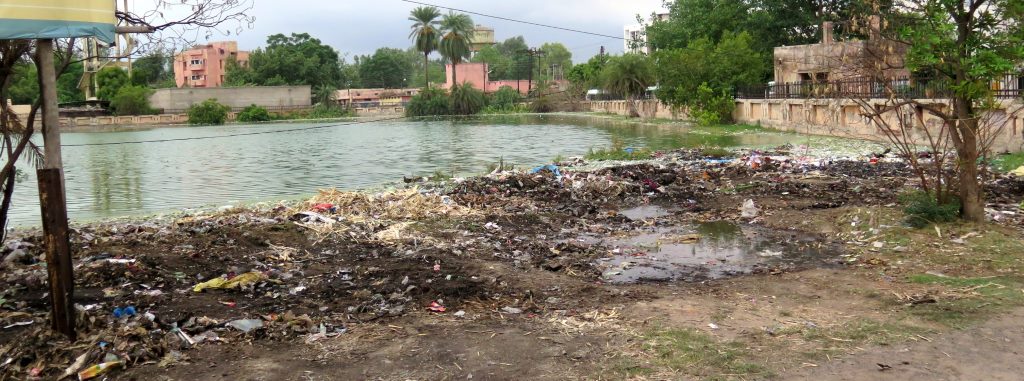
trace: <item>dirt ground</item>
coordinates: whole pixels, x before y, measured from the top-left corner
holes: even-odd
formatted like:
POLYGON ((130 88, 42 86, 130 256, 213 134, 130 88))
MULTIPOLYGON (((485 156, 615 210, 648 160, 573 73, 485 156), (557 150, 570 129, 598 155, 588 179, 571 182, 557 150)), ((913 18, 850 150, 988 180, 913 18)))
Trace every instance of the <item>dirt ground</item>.
POLYGON ((732 162, 711 161, 696 149, 659 154, 653 162, 582 170, 569 163, 536 173, 498 172, 477 178, 411 183, 408 189, 373 195, 328 190, 306 203, 219 211, 157 220, 79 226, 73 235, 80 339, 74 344, 47 329, 46 279, 37 232, 22 232, 5 249, 0 276, 0 380, 61 379, 100 362, 115 363, 110 379, 147 380, 366 380, 767 379, 1010 379, 1022 360, 1014 344, 1024 332, 1014 321, 1024 312, 1024 246, 1018 205, 1024 196, 1024 180, 999 176, 989 180, 991 224, 948 223, 917 230, 903 225, 896 196, 913 183, 899 160, 823 162, 792 158, 784 147, 772 152, 739 152, 732 162), (112 311, 132 306, 138 313, 116 318, 112 311), (242 323, 259 325, 251 331, 235 328, 242 323), (755 210, 740 208, 749 199, 755 210))

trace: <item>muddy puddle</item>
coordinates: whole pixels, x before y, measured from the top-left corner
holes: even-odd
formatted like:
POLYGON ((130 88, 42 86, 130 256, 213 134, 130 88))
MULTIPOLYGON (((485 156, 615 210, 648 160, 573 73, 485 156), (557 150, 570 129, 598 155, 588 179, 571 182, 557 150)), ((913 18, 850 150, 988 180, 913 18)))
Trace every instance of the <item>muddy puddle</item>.
POLYGON ((672 206, 665 206, 654 204, 646 204, 621 210, 618 212, 631 220, 643 220, 664 217, 670 215, 679 210, 679 208, 672 206))
POLYGON ((754 273, 773 272, 823 266, 833 263, 840 253, 837 247, 823 243, 815 236, 776 231, 753 226, 742 226, 728 221, 717 221, 685 226, 653 227, 625 236, 605 236, 587 235, 576 238, 579 243, 594 245, 607 250, 607 255, 593 263, 601 271, 603 280, 610 283, 633 283, 649 281, 700 281, 754 273))

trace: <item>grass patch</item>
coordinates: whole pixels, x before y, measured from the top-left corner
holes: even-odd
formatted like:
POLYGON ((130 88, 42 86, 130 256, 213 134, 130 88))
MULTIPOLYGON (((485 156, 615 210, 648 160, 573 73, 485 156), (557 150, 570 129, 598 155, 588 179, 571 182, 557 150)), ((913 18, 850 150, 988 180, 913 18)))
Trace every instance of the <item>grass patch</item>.
POLYGON ((718 124, 720 125, 704 126, 697 127, 696 129, 712 132, 729 132, 733 133, 742 132, 760 132, 771 131, 771 130, 761 126, 748 124, 718 124))
POLYGON ((722 158, 733 157, 734 153, 730 150, 718 147, 704 147, 700 149, 701 155, 710 158, 722 158))
POLYGON ((1020 152, 1016 153, 999 155, 992 160, 994 167, 1001 172, 1009 172, 1024 165, 1024 152, 1020 152))
POLYGON ((914 316, 950 327, 957 328, 963 328, 968 324, 987 317, 992 314, 1006 309, 1024 304, 1024 290, 1021 283, 1015 279, 1007 277, 958 278, 950 277, 943 277, 927 274, 909 276, 908 280, 913 284, 942 285, 947 288, 943 294, 937 297, 936 303, 921 304, 909 307, 909 312, 914 316))
POLYGON ((752 376, 768 379, 771 375, 766 367, 747 360, 750 356, 745 346, 737 342, 719 342, 709 335, 694 329, 664 329, 650 332, 644 336, 644 350, 653 355, 648 366, 617 366, 622 372, 629 376, 644 374, 657 373, 661 370, 668 370, 698 377, 703 380, 717 380, 748 379, 752 376))
POLYGON ((591 148, 585 156, 585 159, 598 161, 609 160, 634 160, 647 159, 651 157, 652 153, 650 149, 643 147, 626 147, 625 142, 620 139, 614 138, 611 147, 597 150, 591 148))

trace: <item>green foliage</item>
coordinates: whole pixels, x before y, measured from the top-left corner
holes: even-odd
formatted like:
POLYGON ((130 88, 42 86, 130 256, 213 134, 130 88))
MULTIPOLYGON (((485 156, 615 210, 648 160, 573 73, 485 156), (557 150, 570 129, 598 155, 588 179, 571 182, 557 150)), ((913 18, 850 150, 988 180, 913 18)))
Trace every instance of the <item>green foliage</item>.
MULTIPOLYGON (((13 74, 8 91, 9 97, 14 104, 31 104, 39 97, 37 70, 36 66, 32 61, 24 60, 14 65, 13 74)), ((72 61, 64 72, 57 80, 58 99, 60 103, 84 100, 84 93, 77 87, 83 74, 83 62, 72 61)), ((55 57, 55 64, 59 70, 62 61, 60 57, 55 57)))
POLYGON ((654 64, 648 57, 636 54, 625 54, 625 55, 612 58, 601 73, 604 89, 612 93, 622 95, 629 99, 636 99, 643 95, 656 81, 654 64))
POLYGON ((490 107, 496 110, 510 110, 516 107, 523 99, 519 92, 515 89, 509 86, 502 86, 500 89, 491 95, 490 107))
POLYGON ((425 87, 429 87, 429 65, 428 58, 430 53, 438 49, 440 32, 438 19, 441 15, 440 11, 435 7, 431 6, 420 6, 412 10, 408 21, 413 21, 411 28, 410 38, 414 40, 414 49, 418 52, 423 54, 425 63, 423 76, 425 87))
MULTIPOLYGON (((319 119, 336 119, 353 117, 356 115, 353 110, 330 104, 320 104, 308 110, 291 111, 286 113, 272 115, 272 120, 296 120, 319 119)), ((241 113, 238 118, 241 122, 241 113)))
POLYGON ((553 80, 552 70, 561 70, 564 72, 571 70, 572 66, 572 54, 562 43, 544 43, 539 49, 545 54, 538 59, 537 67, 542 69, 541 80, 553 80))
POLYGON ((699 89, 702 85, 709 87, 715 92, 731 92, 735 87, 760 83, 765 74, 761 56, 751 48, 752 36, 744 32, 737 35, 726 33, 717 45, 709 39, 704 38, 693 41, 686 48, 661 50, 654 53, 659 84, 656 94, 659 100, 671 106, 680 108, 692 106, 698 101, 699 89))
POLYGON ((359 67, 359 74, 362 81, 362 86, 373 88, 403 88, 407 86, 413 70, 413 64, 404 50, 392 48, 379 48, 373 55, 361 61, 359 67))
POLYGON ((157 113, 159 110, 153 109, 150 105, 149 98, 153 91, 147 87, 131 85, 128 85, 121 88, 115 96, 110 100, 110 106, 115 115, 148 115, 157 113))
POLYGON ((451 104, 450 109, 452 114, 463 115, 472 115, 481 111, 487 104, 487 99, 485 95, 482 91, 475 88, 469 83, 464 83, 460 85, 458 83, 451 88, 450 99, 451 104))
POLYGON ((439 43, 439 51, 451 64, 456 65, 470 58, 470 44, 473 38, 474 26, 472 19, 466 14, 451 12, 442 18, 440 25, 443 34, 439 43))
POLYGON ((99 99, 106 100, 111 100, 119 92, 121 88, 130 84, 130 78, 126 71, 118 67, 107 67, 100 70, 96 75, 96 80, 98 88, 96 94, 99 99))
POLYGON ((592 57, 586 62, 573 66, 566 74, 567 79, 573 84, 581 87, 585 89, 591 89, 601 87, 601 73, 610 59, 608 55, 604 54, 600 54, 592 57))
POLYGON ((269 121, 273 119, 269 112, 264 108, 254 104, 244 108, 237 116, 237 120, 241 122, 262 122, 269 121))
POLYGON ((263 49, 257 49, 250 54, 248 67, 242 67, 229 61, 226 66, 225 82, 233 86, 250 85, 268 86, 289 85, 331 86, 336 89, 343 85, 342 62, 337 51, 306 33, 293 33, 289 36, 277 34, 267 37, 267 46, 263 49))
POLYGON ((164 53, 162 50, 156 50, 136 60, 132 65, 131 82, 137 86, 145 86, 160 87, 165 85, 174 81, 173 62, 174 58, 173 55, 164 53))
POLYGON ((697 94, 691 103, 689 111, 691 118, 695 119, 700 126, 711 126, 732 121, 732 113, 736 107, 734 99, 731 95, 724 91, 716 91, 709 87, 706 83, 700 85, 697 90, 697 94))
POLYGON ((1003 172, 1010 172, 1024 165, 1024 152, 1016 152, 1018 153, 1003 154, 996 157, 993 161, 996 169, 1003 172))
POLYGON ((594 150, 592 147, 585 156, 585 159, 598 161, 609 160, 638 160, 650 158, 653 152, 650 149, 642 147, 627 147, 622 139, 618 138, 613 138, 611 147, 594 150))
POLYGON ((192 105, 188 110, 188 118, 189 124, 198 125, 220 125, 225 123, 230 109, 228 106, 218 103, 216 99, 209 99, 198 104, 192 105))
POLYGON ((484 47, 472 57, 472 62, 480 62, 487 63, 490 71, 489 78, 492 80, 500 80, 523 79, 528 78, 530 70, 530 61, 529 56, 524 53, 528 48, 524 38, 521 36, 517 36, 505 40, 494 45, 484 47))
POLYGON ((904 208, 904 212, 907 216, 907 222, 912 226, 920 228, 936 223, 950 222, 959 218, 961 206, 959 201, 954 199, 946 203, 939 203, 934 195, 928 193, 923 191, 910 191, 900 195, 899 200, 904 208))
POLYGON ((530 110, 535 113, 549 113, 555 111, 555 106, 554 101, 551 96, 540 96, 542 97, 535 98, 529 105, 530 110))
POLYGON ((406 116, 412 117, 427 116, 438 116, 451 114, 451 103, 450 98, 444 90, 436 88, 427 88, 412 98, 406 107, 406 116))

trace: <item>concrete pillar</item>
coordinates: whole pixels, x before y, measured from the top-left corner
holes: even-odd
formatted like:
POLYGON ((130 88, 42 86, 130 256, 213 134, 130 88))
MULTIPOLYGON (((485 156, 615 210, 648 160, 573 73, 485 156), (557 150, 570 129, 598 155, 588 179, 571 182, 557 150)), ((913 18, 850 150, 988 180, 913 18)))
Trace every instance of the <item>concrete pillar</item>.
POLYGON ((834 41, 834 32, 833 23, 829 21, 823 22, 821 27, 822 29, 822 39, 821 43, 827 45, 831 45, 834 41))

